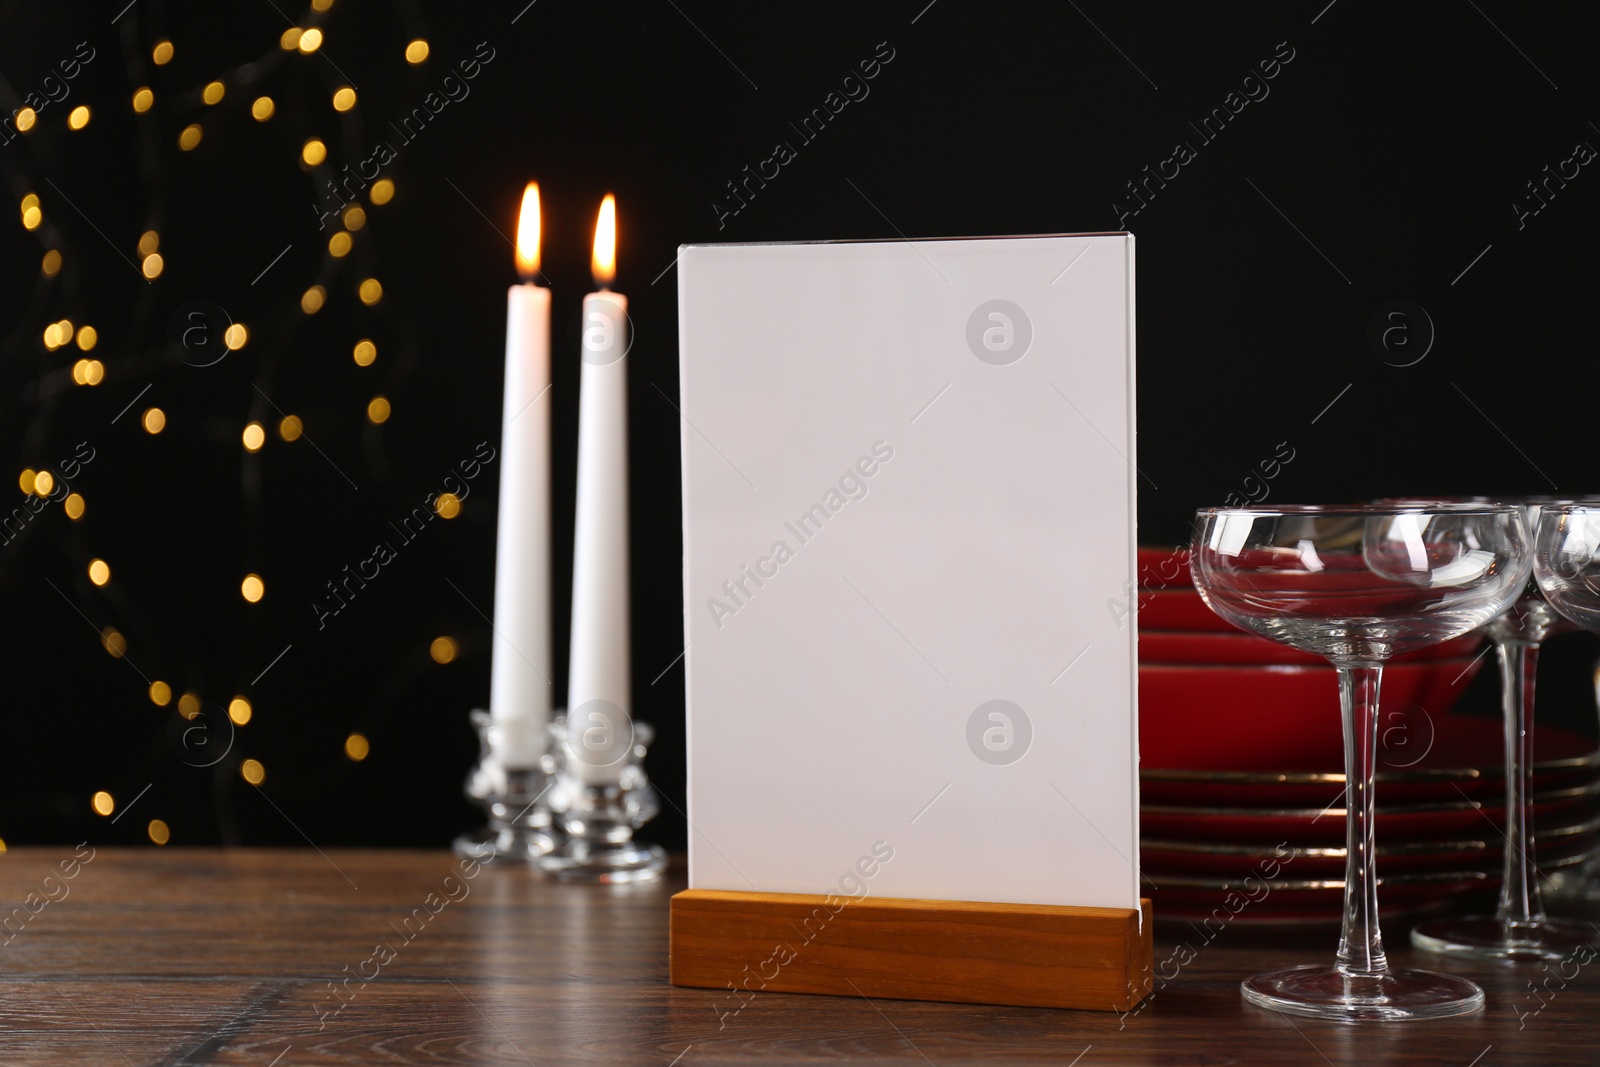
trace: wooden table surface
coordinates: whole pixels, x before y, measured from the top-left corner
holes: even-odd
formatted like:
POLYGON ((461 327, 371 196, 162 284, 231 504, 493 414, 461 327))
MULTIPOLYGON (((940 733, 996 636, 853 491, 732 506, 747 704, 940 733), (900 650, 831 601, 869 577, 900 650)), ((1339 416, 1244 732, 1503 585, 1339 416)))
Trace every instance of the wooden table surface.
MULTIPOLYGON (((0 935, 0 1062, 7 1064, 456 1064, 672 1064, 832 1062, 1127 1064, 1421 1064, 1475 1067, 1600 1063, 1600 961, 1565 979, 1540 965, 1447 965, 1484 985, 1490 1002, 1482 1014, 1439 1022, 1353 1026, 1290 1018, 1242 1005, 1238 980, 1264 968, 1332 959, 1331 937, 1287 940, 1226 928, 1209 944, 1190 934, 1187 964, 1181 934, 1157 928, 1158 971, 1171 977, 1135 1016, 760 993, 738 1012, 726 993, 672 988, 667 981, 667 900, 683 877, 649 887, 568 886, 543 881, 524 869, 479 868, 468 877, 442 852, 116 849, 14 848, 0 858, 0 901, 13 910, 0 935)), ((1400 963, 1417 959, 1397 929, 1390 935, 1400 963)))

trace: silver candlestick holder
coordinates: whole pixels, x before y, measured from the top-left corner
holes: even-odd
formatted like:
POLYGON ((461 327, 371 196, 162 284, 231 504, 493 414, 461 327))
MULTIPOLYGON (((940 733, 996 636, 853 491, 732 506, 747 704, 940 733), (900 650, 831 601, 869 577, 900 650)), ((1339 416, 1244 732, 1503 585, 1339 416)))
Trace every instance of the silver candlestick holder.
POLYGON ((661 847, 633 842, 633 832, 657 815, 660 801, 642 766, 653 736, 653 728, 647 723, 630 723, 631 737, 617 782, 604 784, 584 783, 577 771, 569 742, 560 748, 564 755, 549 795, 555 828, 564 838, 537 859, 541 869, 557 879, 612 884, 654 881, 661 877, 667 866, 667 855, 661 847))
POLYGON ((479 759, 468 775, 463 788, 467 798, 487 810, 488 824, 476 832, 460 835, 453 842, 454 852, 461 857, 505 865, 533 862, 559 845, 562 834, 554 825, 550 796, 560 774, 559 748, 565 736, 565 718, 554 715, 547 726, 545 752, 536 766, 529 768, 508 768, 501 763, 502 733, 507 724, 496 722, 488 711, 476 708, 469 716, 481 742, 479 759))

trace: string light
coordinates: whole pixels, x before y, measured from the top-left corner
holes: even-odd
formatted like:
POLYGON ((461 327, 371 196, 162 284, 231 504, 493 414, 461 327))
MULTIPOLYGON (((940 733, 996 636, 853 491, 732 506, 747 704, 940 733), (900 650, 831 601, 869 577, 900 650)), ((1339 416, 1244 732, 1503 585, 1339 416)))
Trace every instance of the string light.
POLYGON ((375 361, 377 354, 376 347, 373 342, 367 339, 363 339, 354 346, 353 353, 354 362, 360 366, 368 366, 375 361))
POLYGON ((145 277, 152 280, 159 276, 164 269, 164 258, 158 253, 151 253, 142 260, 141 270, 145 277))
POLYGON ((373 398, 367 406, 367 417, 373 424, 381 424, 387 421, 391 413, 391 406, 388 400, 381 395, 373 398))
POLYGON ((158 846, 165 846, 170 841, 170 830, 167 824, 161 819, 152 819, 147 826, 147 833, 151 841, 158 846))
POLYGON ((53 277, 61 270, 62 258, 59 250, 51 249, 44 254, 41 265, 42 273, 47 277, 53 277))
POLYGON ((359 290, 359 297, 363 304, 370 306, 377 304, 382 299, 383 291, 381 283, 376 278, 367 278, 360 283, 359 290))
POLYGON ((24 228, 31 231, 37 229, 42 222, 42 209, 39 197, 33 193, 28 193, 22 199, 20 204, 21 220, 24 228))
POLYGON ((87 126, 91 117, 91 109, 85 105, 79 105, 70 112, 68 118, 68 126, 72 131, 80 130, 87 126))
POLYGON ((205 104, 214 105, 222 101, 226 92, 226 87, 222 81, 212 81, 205 86, 202 92, 202 98, 205 104))
POLYGON ((284 31, 280 38, 280 47, 286 51, 293 51, 297 49, 303 31, 298 27, 291 27, 284 31))
POLYGON ((320 164, 326 159, 327 151, 324 142, 317 138, 313 137, 304 142, 301 153, 302 160, 308 166, 315 166, 320 164))
POLYGON ((247 602, 256 603, 264 597, 264 583, 259 575, 252 573, 246 576, 241 583, 240 588, 241 595, 247 602))
POLYGON ((103 817, 111 815, 115 809, 115 802, 113 796, 109 792, 102 790, 94 793, 91 799, 92 809, 99 815, 103 817))
POLYGON ((368 755, 370 751, 370 745, 368 740, 362 733, 351 733, 346 739, 344 745, 344 752, 349 759, 355 762, 363 761, 368 755))
POLYGON ((37 111, 31 107, 24 107, 18 111, 15 117, 15 124, 19 132, 25 133, 31 130, 37 121, 37 111))
POLYGON ((63 503, 64 510, 70 520, 77 521, 83 516, 85 509, 85 502, 82 495, 74 492, 70 494, 63 503))
POLYGON ((21 473, 19 477, 19 486, 24 494, 33 495, 34 491, 36 472, 30 468, 26 468, 21 473))
POLYGON ((35 475, 33 492, 40 497, 48 496, 54 488, 54 477, 48 470, 41 470, 35 475))
POLYGON ((431 658, 438 664, 448 664, 455 660, 459 651, 459 647, 456 641, 448 636, 439 636, 432 641, 429 649, 431 658))
POLYGON ((426 61, 430 52, 430 46, 425 39, 418 38, 413 40, 406 46, 405 55, 407 62, 413 65, 418 65, 426 61))
POLYGON ((314 285, 306 290, 301 299, 301 310, 308 315, 312 315, 322 309, 326 299, 326 291, 322 285, 314 285))
POLYGON ((147 112, 153 106, 154 98, 152 90, 147 87, 140 87, 134 94, 132 100, 133 110, 137 113, 147 112))
POLYGON ((157 231, 150 230, 142 233, 137 246, 139 254, 143 256, 148 256, 158 251, 160 238, 157 231))
POLYGON ((366 219, 364 210, 357 204, 352 203, 344 209, 342 220, 346 228, 351 231, 358 231, 365 225, 366 219))
POLYGON ((103 380, 104 368, 102 362, 92 359, 80 359, 73 364, 72 375, 75 384, 91 387, 97 385, 103 380))
POLYGON ((247 783, 254 785, 260 785, 265 779, 265 768, 258 760, 251 758, 243 761, 240 766, 240 774, 247 783))
POLYGON ((293 442, 301 436, 303 431, 303 423, 299 417, 291 414, 282 419, 279 425, 278 430, 281 439, 286 442, 293 442))
POLYGON ((332 105, 336 111, 345 112, 353 108, 357 101, 357 95, 353 87, 343 86, 335 92, 332 99, 332 105))
POLYGON ((369 195, 370 202, 374 205, 381 206, 389 202, 393 197, 395 190, 395 184, 391 179, 383 178, 374 183, 371 188, 369 195))
POLYGON ((248 342, 249 334, 247 327, 242 324, 235 323, 230 325, 225 329, 223 339, 225 347, 231 351, 236 351, 242 348, 248 342))
POLYGON ((107 626, 101 632, 102 645, 106 652, 114 658, 121 658, 126 652, 126 639, 115 627, 107 626))
POLYGON ((327 12, 333 5, 334 0, 312 0, 311 6, 314 11, 321 12, 327 12))
POLYGON ((93 326, 85 325, 77 331, 77 343, 80 350, 88 352, 94 348, 98 340, 98 332, 93 326))
POLYGON ((203 134, 202 127, 196 122, 185 127, 179 138, 180 149, 184 151, 191 151, 200 144, 203 134))
POLYGON ((316 51, 323 42, 323 33, 319 28, 311 27, 303 31, 298 38, 297 47, 302 54, 310 54, 316 51))
POLYGON ((261 96, 254 100, 251 107, 252 117, 259 122, 265 122, 274 116, 275 110, 275 104, 270 96, 261 96))
POLYGON ((141 420, 144 430, 153 435, 161 433, 166 424, 166 418, 164 412, 158 407, 151 407, 145 411, 141 420))
POLYGON ((157 707, 165 707, 171 700, 171 687, 165 681, 157 680, 151 683, 148 689, 149 698, 157 707))
POLYGON ((161 39, 155 43, 152 49, 152 60, 155 65, 160 66, 167 64, 172 59, 174 52, 174 47, 171 41, 167 39, 161 39))
POLYGON ((452 493, 446 492, 435 497, 435 510, 440 517, 447 520, 452 519, 460 513, 462 505, 459 497, 452 493))
POLYGON ((250 422, 244 429, 242 435, 242 441, 245 449, 249 452, 257 452, 263 447, 266 435, 263 426, 257 422, 250 422))
POLYGON ((340 231, 330 237, 328 246, 330 255, 336 258, 340 258, 348 254, 352 246, 352 239, 349 233, 340 231))
MULTIPOLYGON (((88 568, 88 574, 91 581, 95 586, 104 586, 109 582, 111 575, 111 570, 109 566, 104 560, 97 558, 91 561, 88 568)), ((40 477, 45 476, 41 473, 40 477)))
POLYGON ((186 692, 180 696, 178 703, 178 712, 184 719, 193 721, 201 712, 201 702, 197 694, 190 692, 186 692))
POLYGON ((228 716, 233 723, 240 726, 248 724, 251 720, 253 713, 253 709, 249 700, 242 696, 237 696, 230 701, 228 708, 228 716))

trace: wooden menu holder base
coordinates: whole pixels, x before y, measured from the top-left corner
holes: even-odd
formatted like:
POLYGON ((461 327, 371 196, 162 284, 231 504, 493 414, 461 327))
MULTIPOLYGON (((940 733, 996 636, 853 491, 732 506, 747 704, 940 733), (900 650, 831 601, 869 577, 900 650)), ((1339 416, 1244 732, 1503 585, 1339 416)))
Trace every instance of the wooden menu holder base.
POLYGON ((1141 900, 1141 910, 890 898, 851 899, 834 896, 741 892, 690 889, 671 898, 670 973, 672 984, 727 991, 733 1012, 758 991, 770 991, 1125 1012, 1137 1005, 1151 988, 1152 949, 1150 900, 1141 900))

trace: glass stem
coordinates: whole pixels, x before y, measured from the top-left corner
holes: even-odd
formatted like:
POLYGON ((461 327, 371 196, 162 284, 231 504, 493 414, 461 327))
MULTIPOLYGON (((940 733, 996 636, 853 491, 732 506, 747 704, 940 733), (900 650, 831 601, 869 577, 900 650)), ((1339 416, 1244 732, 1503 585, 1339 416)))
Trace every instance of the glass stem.
POLYGON ((1535 862, 1535 832, 1529 812, 1530 782, 1533 762, 1534 696, 1539 644, 1517 641, 1499 641, 1497 651, 1502 681, 1502 700, 1504 720, 1504 767, 1506 798, 1506 843, 1501 894, 1496 917, 1508 926, 1512 936, 1529 931, 1545 920, 1535 862))
POLYGON ((1357 664, 1338 667, 1345 755, 1347 826, 1347 858, 1341 935, 1336 964, 1337 970, 1349 976, 1380 977, 1389 973, 1378 918, 1376 888, 1374 786, 1379 698, 1382 670, 1379 664, 1357 664))

